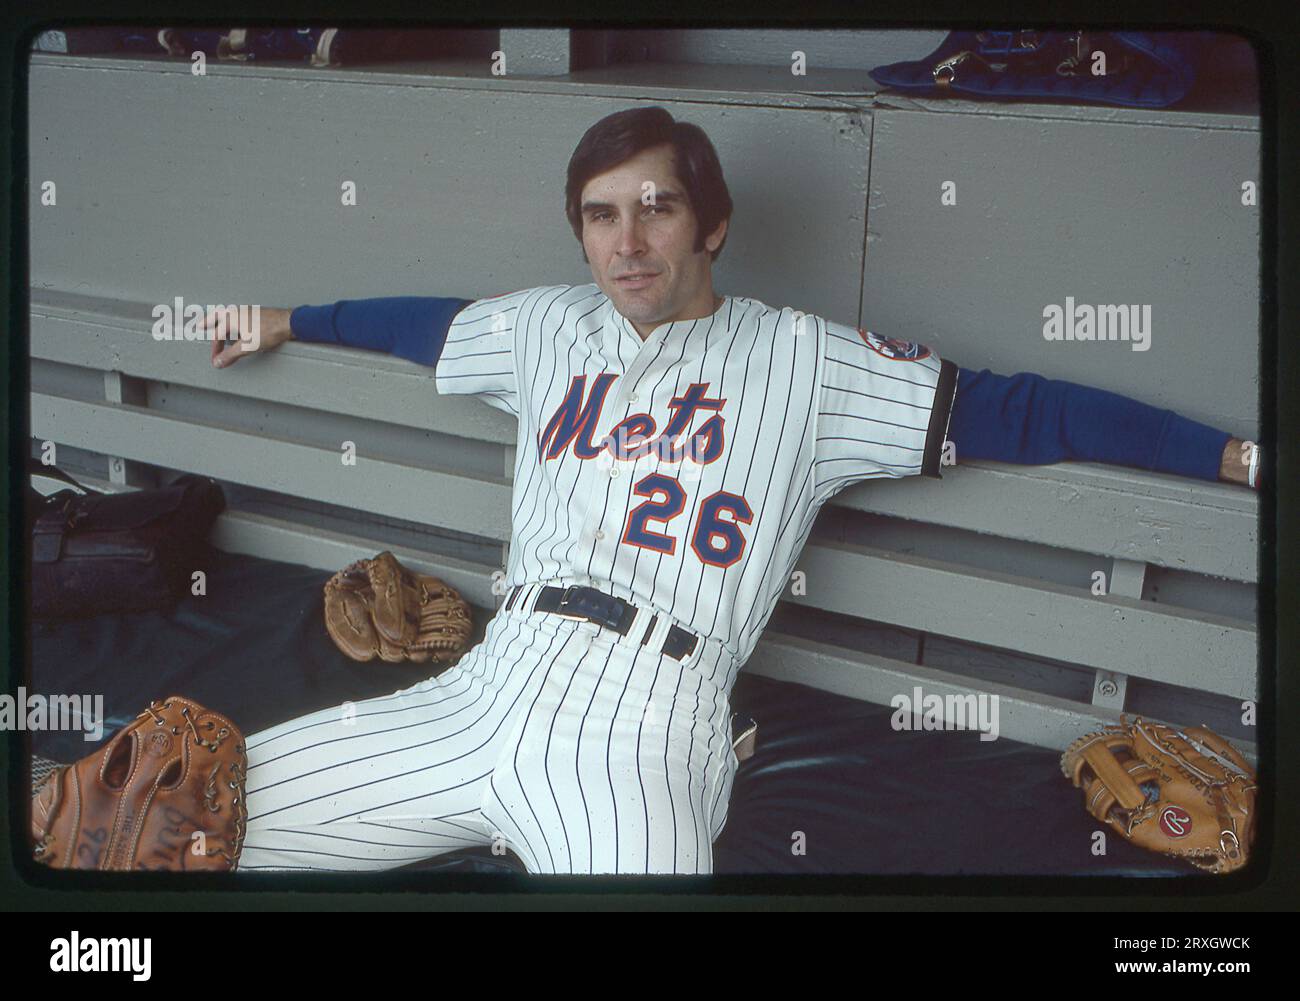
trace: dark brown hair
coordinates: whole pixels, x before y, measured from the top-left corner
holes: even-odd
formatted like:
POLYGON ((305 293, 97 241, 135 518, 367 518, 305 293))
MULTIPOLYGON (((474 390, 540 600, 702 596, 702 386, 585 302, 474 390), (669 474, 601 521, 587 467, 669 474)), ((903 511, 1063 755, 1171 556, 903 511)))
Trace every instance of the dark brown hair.
MULTIPOLYGON (((676 121, 665 108, 653 106, 626 110, 608 115, 589 128, 576 147, 567 169, 565 212, 576 237, 581 245, 583 226, 580 201, 583 188, 593 178, 614 168, 648 148, 668 143, 673 149, 676 175, 682 184, 697 222, 694 251, 704 250, 705 239, 723 219, 730 219, 733 205, 716 152, 705 132, 698 125, 676 121)), ((710 255, 715 262, 725 244, 725 234, 722 243, 710 255)))

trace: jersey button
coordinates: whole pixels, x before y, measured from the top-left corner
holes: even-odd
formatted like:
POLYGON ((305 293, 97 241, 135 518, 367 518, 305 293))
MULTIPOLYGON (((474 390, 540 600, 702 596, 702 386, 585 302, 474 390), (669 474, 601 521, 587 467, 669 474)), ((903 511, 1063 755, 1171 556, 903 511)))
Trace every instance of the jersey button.
POLYGON ((601 530, 596 530, 594 534, 594 538, 599 541, 604 539, 605 533, 601 530))
POLYGON ((617 466, 611 466, 610 473, 610 478, 616 478, 619 474, 619 470, 617 466))
POLYGON ((630 403, 634 403, 638 402, 638 394, 634 393, 628 396, 628 400, 630 403))

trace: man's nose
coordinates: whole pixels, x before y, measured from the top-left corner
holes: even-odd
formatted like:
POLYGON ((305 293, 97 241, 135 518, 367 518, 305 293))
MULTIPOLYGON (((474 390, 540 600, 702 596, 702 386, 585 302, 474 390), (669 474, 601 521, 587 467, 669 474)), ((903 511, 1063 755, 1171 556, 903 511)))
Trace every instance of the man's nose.
POLYGON ((644 234, 642 223, 639 217, 635 216, 623 222, 619 236, 618 251, 621 256, 633 256, 644 251, 645 247, 644 234))

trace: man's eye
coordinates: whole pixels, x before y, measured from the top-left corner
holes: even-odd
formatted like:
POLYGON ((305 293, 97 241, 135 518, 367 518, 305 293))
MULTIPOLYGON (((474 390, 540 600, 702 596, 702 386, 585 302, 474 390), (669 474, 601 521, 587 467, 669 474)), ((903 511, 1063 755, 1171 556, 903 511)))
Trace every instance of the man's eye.
MULTIPOLYGON (((650 204, 646 206, 646 211, 658 214, 668 214, 671 210, 669 206, 663 205, 650 204)), ((612 215, 608 212, 603 211, 595 213, 590 217, 592 222, 601 222, 612 219, 612 215)))

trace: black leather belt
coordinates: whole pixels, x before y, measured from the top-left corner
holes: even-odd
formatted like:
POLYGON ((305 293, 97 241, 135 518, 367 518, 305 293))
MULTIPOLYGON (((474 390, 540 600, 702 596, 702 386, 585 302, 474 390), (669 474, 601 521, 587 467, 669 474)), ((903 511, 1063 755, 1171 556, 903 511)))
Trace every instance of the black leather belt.
MULTIPOLYGON (((533 610, 553 613, 568 618, 590 621, 615 630, 621 635, 626 635, 632 627, 637 611, 636 606, 593 587, 573 585, 566 588, 547 586, 542 588, 533 605, 533 610)), ((669 630, 661 649, 664 654, 683 661, 694 652, 699 638, 689 631, 673 625, 669 630)), ((518 584, 512 590, 503 607, 507 611, 513 606, 524 588, 518 584)), ((651 618, 640 643, 646 645, 659 617, 656 612, 651 618)))

